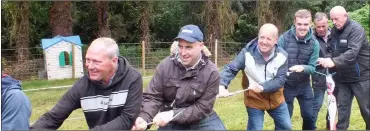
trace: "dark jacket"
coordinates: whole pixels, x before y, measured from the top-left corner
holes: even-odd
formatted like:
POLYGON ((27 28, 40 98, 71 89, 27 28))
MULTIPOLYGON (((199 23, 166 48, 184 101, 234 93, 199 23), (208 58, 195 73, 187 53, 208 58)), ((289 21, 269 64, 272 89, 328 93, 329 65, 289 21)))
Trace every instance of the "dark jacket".
POLYGON ((344 82, 357 82, 366 80, 370 80, 370 50, 369 45, 364 28, 358 23, 348 18, 347 22, 344 24, 343 29, 339 30, 335 28, 332 29, 332 38, 335 42, 333 44, 334 50, 332 59, 335 65, 337 73, 334 79, 344 82))
POLYGON ((7 75, 2 75, 1 84, 1 130, 29 130, 29 119, 31 115, 31 105, 30 101, 26 95, 21 91, 21 82, 7 75))
POLYGON ((180 124, 189 124, 201 121, 211 115, 218 91, 220 77, 216 66, 203 54, 199 63, 192 69, 187 70, 179 61, 179 58, 174 55, 170 57, 165 57, 156 68, 155 74, 149 84, 148 87, 144 93, 144 98, 140 115, 138 115, 148 122, 152 122, 152 120, 158 112, 173 110, 175 115, 183 109, 185 110, 171 121, 180 124))
MULTIPOLYGON (((221 73, 221 79, 220 84, 227 87, 232 79, 234 79, 237 74, 240 70, 244 71, 247 77, 249 82, 258 83, 262 85, 264 89, 262 93, 257 93, 253 91, 244 91, 244 102, 247 107, 255 108, 262 110, 269 110, 274 109, 280 106, 280 104, 284 102, 283 89, 284 84, 286 80, 287 64, 287 60, 288 54, 281 48, 276 45, 271 58, 266 62, 263 57, 260 53, 257 45, 258 39, 256 38, 247 44, 231 63, 225 66, 221 73)), ((248 87, 243 84, 244 89, 248 87)))
POLYGON ((53 129, 57 129, 61 126, 63 122, 71 113, 74 109, 82 108, 89 128, 95 130, 130 130, 132 127, 139 113, 142 99, 142 75, 132 67, 124 57, 119 57, 118 61, 119 65, 116 73, 109 85, 103 85, 101 82, 90 80, 88 75, 83 76, 80 80, 75 83, 73 87, 68 90, 53 108, 38 119, 31 128, 38 129, 42 128, 53 129))
MULTIPOLYGON (((319 56, 321 58, 331 58, 331 54, 333 50, 331 46, 333 41, 332 40, 330 32, 332 30, 329 28, 327 32, 328 34, 327 33, 328 37, 326 42, 322 37, 317 35, 315 31, 314 34, 319 43, 320 47, 319 56)), ((312 74, 312 87, 314 88, 323 89, 327 89, 326 82, 326 76, 317 73, 313 73, 315 74, 312 74)), ((317 66, 316 67, 316 71, 321 73, 326 74, 326 69, 319 65, 317 66)), ((332 72, 331 69, 330 72, 332 72)))
POLYGON ((297 38, 296 33, 296 29, 294 25, 293 25, 290 30, 289 30, 285 32, 279 37, 278 44, 281 47, 288 53, 288 68, 289 68, 295 65, 303 65, 304 69, 304 72, 296 72, 292 73, 287 77, 287 81, 285 83, 285 88, 295 87, 299 87, 300 84, 309 84, 310 80, 309 78, 311 74, 314 74, 315 68, 319 55, 319 44, 315 37, 311 28, 309 30, 304 39, 301 39, 297 38))

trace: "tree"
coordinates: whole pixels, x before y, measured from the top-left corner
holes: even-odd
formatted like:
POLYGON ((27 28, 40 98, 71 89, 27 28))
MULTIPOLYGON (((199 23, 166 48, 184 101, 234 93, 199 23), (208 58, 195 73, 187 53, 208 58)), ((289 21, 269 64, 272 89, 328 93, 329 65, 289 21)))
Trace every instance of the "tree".
POLYGON ((141 35, 140 42, 144 41, 145 43, 145 47, 149 49, 151 48, 150 41, 150 31, 149 27, 150 23, 151 8, 151 2, 149 1, 144 1, 140 2, 140 7, 139 5, 140 11, 140 23, 141 35))
POLYGON ((99 30, 98 35, 98 37, 110 37, 111 35, 110 28, 109 30, 109 26, 108 15, 109 17, 108 8, 108 1, 96 1, 95 4, 95 8, 97 11, 97 18, 99 30))
POLYGON ((81 43, 88 44, 92 41, 98 36, 97 33, 99 30, 96 14, 97 14, 94 5, 95 3, 92 1, 73 1, 72 4, 72 11, 73 29, 72 27, 73 34, 79 35, 81 39, 81 43))
MULTIPOLYGON (((234 6, 237 6, 233 8, 237 8, 234 10, 240 10, 239 15, 237 22, 236 26, 235 24, 235 29, 233 37, 233 40, 237 42, 241 42, 243 43, 248 42, 253 39, 257 36, 258 28, 258 16, 256 15, 258 10, 256 8, 257 1, 242 1, 244 2, 235 2, 234 6)), ((238 51, 239 50, 241 49, 243 45, 235 47, 238 51)))
MULTIPOLYGON (((178 33, 180 28, 185 25, 190 24, 198 25, 202 30, 203 28, 201 20, 201 16, 203 4, 203 2, 199 1, 156 1, 152 3, 152 12, 150 24, 151 34, 151 41, 171 41, 175 38, 178 33), (190 9, 192 11, 187 11, 190 9)), ((168 44, 167 45, 168 48, 168 44)))
POLYGON ((11 20, 11 29, 9 33, 10 45, 15 45, 18 63, 28 59, 30 55, 29 46, 30 39, 29 38, 29 2, 27 1, 19 1, 17 2, 13 2, 3 3, 7 5, 5 5, 5 9, 8 9, 10 14, 11 20))
POLYGON ((49 11, 50 18, 49 23, 50 21, 50 26, 52 31, 52 35, 53 37, 59 35, 64 36, 68 36, 72 35, 72 26, 73 26, 72 22, 71 9, 72 5, 71 1, 53 1, 49 11))
MULTIPOLYGON (((46 38, 50 38, 52 34, 51 33, 49 22, 49 10, 52 2, 50 1, 34 1, 30 2, 30 35, 30 46, 33 47, 40 47, 41 45, 41 39, 46 38)), ((41 54, 42 50, 42 49, 36 51, 39 51, 37 52, 32 52, 36 50, 33 50, 31 51, 32 55, 33 53, 37 53, 41 54)))
MULTIPOLYGON (((205 42, 207 46, 211 51, 213 55, 214 51, 214 43, 216 39, 221 40, 225 40, 231 38, 232 35, 234 31, 234 24, 236 24, 237 20, 237 15, 231 8, 231 2, 229 1, 217 1, 207 0, 205 3, 204 11, 202 15, 203 15, 204 19, 204 24, 206 25, 205 42)), ((220 54, 221 58, 224 54, 220 54)))
POLYGON ((137 1, 110 1, 109 8, 109 13, 110 17, 109 19, 110 27, 112 38, 113 38, 118 42, 135 42, 135 43, 140 41, 141 34, 140 25, 140 13, 139 6, 137 1))
POLYGON ((267 23, 271 23, 275 25, 278 29, 280 33, 283 32, 284 27, 283 20, 285 19, 282 19, 284 15, 285 14, 284 9, 286 6, 286 2, 284 1, 276 1, 264 0, 260 0, 258 1, 257 2, 257 8, 258 24, 258 28, 262 26, 263 24, 267 23))
POLYGON ((361 24, 364 28, 367 34, 368 40, 370 37, 370 24, 369 26, 370 21, 369 19, 370 15, 369 11, 370 9, 370 5, 368 4, 363 7, 352 12, 349 12, 349 17, 354 20, 361 24))

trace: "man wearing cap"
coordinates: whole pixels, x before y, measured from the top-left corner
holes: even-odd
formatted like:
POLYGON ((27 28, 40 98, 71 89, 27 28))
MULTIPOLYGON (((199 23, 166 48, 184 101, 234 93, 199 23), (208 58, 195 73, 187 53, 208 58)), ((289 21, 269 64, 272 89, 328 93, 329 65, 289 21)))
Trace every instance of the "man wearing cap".
POLYGON ((143 96, 142 108, 138 118, 137 118, 132 130, 144 130, 151 124, 159 126, 158 130, 226 130, 221 120, 213 109, 214 104, 218 93, 218 89, 220 78, 217 68, 202 51, 204 46, 203 42, 203 34, 197 26, 193 25, 186 25, 180 29, 179 35, 174 39, 179 42, 178 47, 178 52, 172 55, 167 57, 157 66, 156 71, 143 96))

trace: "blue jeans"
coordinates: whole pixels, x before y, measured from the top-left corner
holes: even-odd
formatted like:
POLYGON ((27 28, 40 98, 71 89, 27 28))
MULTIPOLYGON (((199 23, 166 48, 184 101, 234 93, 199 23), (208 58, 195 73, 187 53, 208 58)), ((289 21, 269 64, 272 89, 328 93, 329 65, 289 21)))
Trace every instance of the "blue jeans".
MULTIPOLYGON (((275 109, 270 110, 266 110, 273 119, 275 124, 275 130, 291 130, 292 128, 291 120, 289 116, 289 112, 287 106, 287 105, 285 102, 275 109)), ((261 110, 253 108, 247 107, 248 117, 248 121, 247 130, 261 130, 263 129, 264 117, 264 110, 261 110)))
POLYGON ((327 89, 313 88, 314 93, 313 106, 313 110, 314 124, 315 122, 314 126, 315 126, 314 128, 316 129, 316 125, 317 119, 320 109, 321 109, 325 94, 326 90, 327 89))
POLYGON ((178 124, 173 122, 169 122, 166 126, 162 127, 159 127, 158 130, 226 130, 223 123, 216 113, 217 112, 213 112, 210 116, 204 119, 199 122, 190 124, 178 124))
POLYGON ((284 96, 288 106, 290 117, 292 117, 294 105, 294 98, 297 97, 300 107, 301 112, 301 116, 303 120, 302 130, 314 130, 314 125, 313 106, 313 94, 312 89, 309 83, 308 82, 300 85, 296 87, 291 87, 285 86, 284 89, 284 96))

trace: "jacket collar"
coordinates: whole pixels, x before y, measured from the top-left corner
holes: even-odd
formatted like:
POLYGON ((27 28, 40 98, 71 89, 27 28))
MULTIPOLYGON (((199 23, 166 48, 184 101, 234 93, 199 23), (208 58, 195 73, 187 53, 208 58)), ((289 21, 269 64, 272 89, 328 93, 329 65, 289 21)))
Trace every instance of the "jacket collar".
POLYGON ((349 17, 347 17, 347 21, 346 22, 343 26, 341 30, 339 30, 340 32, 344 30, 350 23, 351 21, 349 17))

